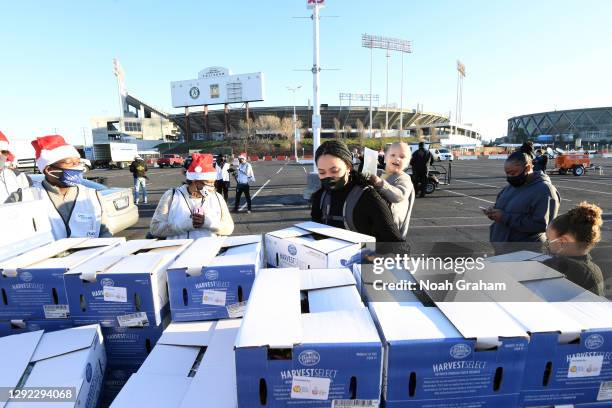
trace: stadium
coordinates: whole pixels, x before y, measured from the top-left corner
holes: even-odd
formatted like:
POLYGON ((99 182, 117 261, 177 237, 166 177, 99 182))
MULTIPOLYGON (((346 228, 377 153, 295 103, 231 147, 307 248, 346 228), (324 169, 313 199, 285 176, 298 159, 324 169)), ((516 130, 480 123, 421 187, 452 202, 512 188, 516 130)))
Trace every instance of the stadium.
POLYGON ((569 143, 579 140, 583 143, 589 143, 595 146, 612 143, 612 107, 602 107, 598 108, 589 108, 555 111, 530 114, 513 117, 508 120, 508 140, 516 143, 529 139, 549 143, 569 143))

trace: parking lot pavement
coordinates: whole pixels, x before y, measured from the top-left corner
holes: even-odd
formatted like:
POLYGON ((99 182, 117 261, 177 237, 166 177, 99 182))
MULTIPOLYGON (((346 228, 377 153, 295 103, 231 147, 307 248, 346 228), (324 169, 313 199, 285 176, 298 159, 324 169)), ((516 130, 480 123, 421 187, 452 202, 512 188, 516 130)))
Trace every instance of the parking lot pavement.
MULTIPOLYGON (((246 202, 243 196, 239 213, 232 213, 235 224, 235 234, 257 234, 283 228, 309 219, 309 213, 308 203, 301 197, 306 185, 306 167, 292 162, 252 162, 256 181, 251 187, 252 207, 253 211, 250 215, 246 213, 246 202)), ((131 239, 143 238, 148 231, 150 220, 161 196, 166 190, 180 185, 184 180, 181 169, 161 169, 155 168, 148 172, 149 181, 147 186, 149 195, 148 204, 139 205, 140 218, 139 223, 118 235, 131 239)), ((113 187, 132 187, 132 175, 126 170, 101 170, 90 171, 87 176, 92 177, 97 176, 106 178, 106 185, 113 187)), ((229 208, 233 208, 235 196, 235 181, 232 180, 229 196, 229 208)))
MULTIPOLYGON (((465 242, 472 241, 487 242, 489 222, 478 207, 492 205, 498 193, 506 184, 502 161, 481 159, 472 161, 454 161, 451 166, 452 180, 450 185, 441 188, 425 198, 417 198, 412 215, 409 237, 410 241, 417 242, 460 241, 465 242)), ((233 215, 236 226, 235 234, 265 233, 309 219, 309 205, 301 196, 306 185, 306 172, 311 170, 311 165, 301 165, 291 162, 271 162, 253 162, 254 170, 257 182, 250 188, 253 199, 253 211, 250 215, 243 212, 233 215)), ((561 212, 565 212, 583 200, 594 202, 603 208, 605 221, 602 231, 603 241, 612 241, 612 159, 594 159, 595 164, 604 166, 603 176, 591 171, 582 177, 551 175, 552 182, 560 191, 562 198, 561 212)), ((121 234, 129 238, 141 238, 146 235, 149 223, 161 194, 168 189, 180 185, 184 179, 180 169, 150 169, 149 174, 149 204, 139 206, 141 221, 121 234)), ((132 187, 132 176, 127 170, 94 170, 88 175, 106 177, 108 186, 132 187)), ((233 181, 230 193, 230 209, 233 205, 235 184, 233 181)), ((245 207, 244 197, 240 206, 245 207)), ((440 164, 447 167, 447 162, 440 164)))

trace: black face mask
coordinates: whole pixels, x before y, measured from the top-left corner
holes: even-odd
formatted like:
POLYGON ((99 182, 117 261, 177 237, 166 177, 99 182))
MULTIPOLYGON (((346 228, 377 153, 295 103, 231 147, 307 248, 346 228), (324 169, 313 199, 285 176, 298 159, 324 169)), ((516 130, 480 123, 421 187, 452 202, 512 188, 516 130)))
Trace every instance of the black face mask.
POLYGON ((331 177, 327 177, 320 180, 321 184, 322 187, 327 191, 337 191, 345 187, 347 182, 344 175, 340 179, 336 180, 335 178, 331 177))
POLYGON ((514 176, 507 176, 507 182, 514 187, 519 187, 525 184, 527 180, 528 175, 524 170, 520 175, 514 176))

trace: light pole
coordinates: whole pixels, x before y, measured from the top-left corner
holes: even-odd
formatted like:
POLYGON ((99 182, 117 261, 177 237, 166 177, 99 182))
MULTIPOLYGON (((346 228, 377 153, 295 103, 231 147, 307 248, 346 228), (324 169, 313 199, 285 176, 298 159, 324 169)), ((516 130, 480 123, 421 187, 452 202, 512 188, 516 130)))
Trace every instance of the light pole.
POLYGON ((294 136, 294 153, 296 161, 297 162, 298 161, 297 148, 297 139, 298 135, 297 124, 296 107, 295 100, 295 94, 297 90, 301 89, 302 85, 300 85, 296 87, 287 87, 288 91, 292 92, 293 96, 293 114, 294 136))
POLYGON ((463 79, 466 75, 465 66, 461 61, 457 60, 457 73, 458 71, 457 88, 456 111, 455 115, 457 124, 460 124, 462 121, 462 106, 463 84, 463 79))
MULTIPOLYGON (((324 6, 324 2, 315 2, 313 3, 309 3, 307 7, 312 8, 313 12, 311 17, 313 21, 313 65, 311 70, 313 75, 313 112, 312 119, 313 141, 313 159, 315 155, 320 143, 321 126, 320 103, 319 99, 320 73, 319 36, 319 32, 320 18, 319 14, 320 8, 324 6)), ((317 171, 316 163, 313 160, 313 172, 317 171)))
MULTIPOLYGON (((362 34, 362 47, 369 48, 371 52, 370 75, 370 97, 372 93, 372 50, 375 48, 386 50, 387 66, 387 71, 386 86, 387 90, 386 103, 386 122, 385 126, 388 130, 388 76, 390 51, 397 51, 402 53, 402 65, 400 97, 401 105, 403 105, 403 78, 404 74, 403 69, 403 53, 412 53, 412 42, 408 40, 364 34, 362 34)), ((370 100, 370 137, 372 137, 372 105, 370 100)), ((400 135, 403 127, 403 115, 400 111, 400 135)), ((401 111, 403 106, 399 107, 401 111)))

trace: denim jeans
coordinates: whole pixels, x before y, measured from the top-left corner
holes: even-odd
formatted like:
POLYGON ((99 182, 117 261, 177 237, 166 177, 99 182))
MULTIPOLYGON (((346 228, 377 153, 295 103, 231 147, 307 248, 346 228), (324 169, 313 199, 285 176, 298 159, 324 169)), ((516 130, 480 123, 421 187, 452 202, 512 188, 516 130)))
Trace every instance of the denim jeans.
POLYGON ((137 177, 139 178, 134 178, 134 202, 137 202, 139 198, 139 191, 143 190, 142 191, 143 200, 146 201, 147 199, 146 179, 143 177, 137 177))

